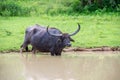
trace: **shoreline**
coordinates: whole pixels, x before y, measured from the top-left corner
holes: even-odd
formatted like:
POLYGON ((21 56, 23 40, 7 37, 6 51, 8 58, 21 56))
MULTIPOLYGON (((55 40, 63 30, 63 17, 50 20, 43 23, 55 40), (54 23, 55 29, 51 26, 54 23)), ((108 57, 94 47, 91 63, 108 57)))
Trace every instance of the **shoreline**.
POLYGON ((88 48, 76 47, 66 48, 63 50, 64 52, 75 51, 120 51, 120 47, 112 47, 105 46, 101 47, 88 48))
MULTIPOLYGON (((78 51, 82 52, 83 51, 88 51, 86 52, 94 51, 92 52, 97 51, 120 51, 120 47, 112 47, 104 46, 102 47, 98 47, 90 48, 76 47, 68 47, 63 49, 63 52, 67 52, 78 51)), ((18 50, 6 50, 4 51, 0 51, 0 53, 4 53, 17 52, 21 52, 18 50)), ((27 52, 32 52, 30 50, 27 52)), ((22 51, 25 52, 27 51, 22 51)))

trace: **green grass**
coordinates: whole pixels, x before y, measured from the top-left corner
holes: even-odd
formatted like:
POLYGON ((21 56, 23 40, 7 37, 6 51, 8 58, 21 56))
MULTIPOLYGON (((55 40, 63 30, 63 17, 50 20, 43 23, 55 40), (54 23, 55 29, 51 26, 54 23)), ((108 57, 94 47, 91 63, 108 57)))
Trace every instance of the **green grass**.
POLYGON ((81 25, 81 31, 76 35, 72 37, 75 41, 76 42, 72 43, 74 47, 92 47, 107 46, 111 46, 115 47, 116 46, 120 46, 120 16, 112 15, 108 15, 104 14, 106 15, 86 15, 72 16, 62 15, 56 16, 52 16, 42 15, 38 17, 0 17, 0 51, 9 50, 19 50, 21 44, 22 44, 24 37, 24 32, 26 28, 26 27, 31 26, 35 24, 39 24, 45 26, 55 27, 59 29, 63 32, 67 32, 70 33, 74 32, 77 28, 77 23, 80 23, 81 25))

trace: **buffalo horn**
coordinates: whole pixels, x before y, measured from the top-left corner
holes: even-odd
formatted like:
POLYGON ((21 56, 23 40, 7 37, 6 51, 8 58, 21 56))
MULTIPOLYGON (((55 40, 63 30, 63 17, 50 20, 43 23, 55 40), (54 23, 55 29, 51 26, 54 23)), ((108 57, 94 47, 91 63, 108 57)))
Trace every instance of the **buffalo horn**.
POLYGON ((72 36, 79 32, 80 30, 80 24, 78 22, 78 29, 73 33, 68 35, 72 36))
POLYGON ((63 35, 61 34, 57 34, 51 33, 48 31, 49 27, 49 26, 47 26, 47 32, 48 34, 56 37, 57 36, 58 37, 63 35))

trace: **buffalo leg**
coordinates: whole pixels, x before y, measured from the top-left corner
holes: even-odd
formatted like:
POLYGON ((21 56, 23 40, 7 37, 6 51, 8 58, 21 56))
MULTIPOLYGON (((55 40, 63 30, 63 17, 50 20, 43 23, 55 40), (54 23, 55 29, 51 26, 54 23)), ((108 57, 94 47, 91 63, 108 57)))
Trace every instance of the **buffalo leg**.
POLYGON ((33 51, 35 49, 32 47, 31 51, 33 51))
POLYGON ((54 56, 55 52, 54 48, 51 48, 50 50, 51 56, 54 56))
POLYGON ((61 52, 57 53, 59 52, 55 53, 56 56, 61 56, 61 52))
POLYGON ((26 46, 25 50, 26 48, 26 52, 28 52, 28 46, 26 46))
POLYGON ((51 51, 51 56, 54 56, 55 52, 54 54, 54 51, 51 51))
POLYGON ((21 46, 20 53, 22 53, 23 49, 26 49, 24 48, 28 49, 28 44, 30 43, 24 42, 21 46))
POLYGON ((32 46, 32 53, 35 54, 36 52, 36 48, 35 50, 32 46))
MULTIPOLYGON (((28 46, 25 47, 26 52, 28 52, 28 46)), ((21 49, 23 47, 23 43, 20 47, 21 49)))
POLYGON ((56 51, 55 52, 56 57, 57 56, 61 56, 62 49, 61 51, 61 49, 56 51))

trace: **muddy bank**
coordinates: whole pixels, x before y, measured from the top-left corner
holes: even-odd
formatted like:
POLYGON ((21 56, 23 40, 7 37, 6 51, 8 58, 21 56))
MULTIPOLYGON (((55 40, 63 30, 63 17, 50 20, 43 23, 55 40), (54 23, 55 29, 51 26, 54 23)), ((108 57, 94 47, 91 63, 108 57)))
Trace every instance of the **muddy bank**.
MULTIPOLYGON (((68 47, 63 50, 63 52, 77 51, 120 51, 120 47, 112 47, 104 46, 102 47, 92 47, 88 48, 76 47, 68 47)), ((18 50, 6 50, 4 51, 0 51, 0 53, 4 53, 17 52, 21 52, 18 50)), ((31 52, 30 48, 28 52, 31 52)), ((25 52, 24 50, 23 52, 25 52)))
POLYGON ((102 46, 104 47, 100 47, 90 48, 86 48, 76 47, 66 48, 63 50, 64 52, 75 51, 120 51, 120 47, 114 47, 102 46))

